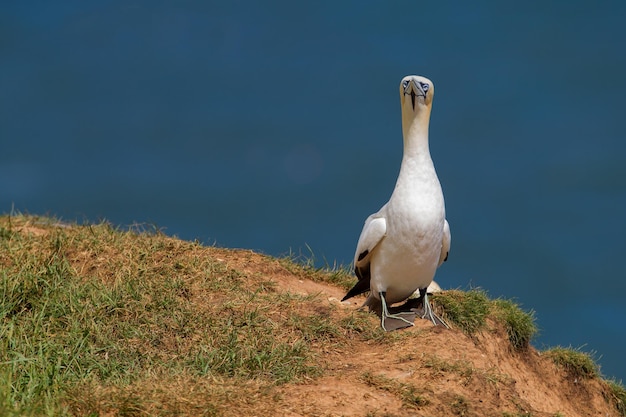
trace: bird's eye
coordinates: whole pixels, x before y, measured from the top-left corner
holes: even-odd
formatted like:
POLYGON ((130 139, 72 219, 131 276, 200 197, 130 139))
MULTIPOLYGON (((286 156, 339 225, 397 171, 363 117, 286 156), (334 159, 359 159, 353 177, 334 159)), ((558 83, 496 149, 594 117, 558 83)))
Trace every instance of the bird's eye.
POLYGON ((429 88, 429 84, 425 83, 420 83, 422 88, 425 93, 428 92, 429 88))
POLYGON ((409 83, 409 81, 408 80, 404 80, 402 83, 403 88, 406 89, 409 83))

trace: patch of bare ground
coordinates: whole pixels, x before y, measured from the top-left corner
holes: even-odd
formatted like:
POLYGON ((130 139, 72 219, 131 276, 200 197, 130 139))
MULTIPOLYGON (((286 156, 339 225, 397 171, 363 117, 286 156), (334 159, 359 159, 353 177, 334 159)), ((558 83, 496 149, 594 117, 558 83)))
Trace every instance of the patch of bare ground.
MULTIPOLYGON (((357 336, 346 345, 324 354, 326 369, 323 376, 305 383, 289 384, 274 388, 274 403, 279 415, 342 416, 361 416, 365 415, 396 416, 414 415, 425 416, 518 416, 620 416, 610 400, 605 383, 598 379, 574 379, 532 347, 519 352, 512 349, 503 325, 489 318, 487 328, 474 337, 469 337, 459 330, 436 327, 426 320, 417 320, 414 327, 391 334, 385 334, 375 340, 361 340, 357 336)), ((360 298, 348 304, 338 302, 346 291, 335 286, 310 280, 285 269, 278 260, 248 251, 213 249, 213 255, 233 267, 275 283, 275 290, 316 296, 320 307, 331 306, 336 315, 347 317, 364 301, 360 298)), ((372 315, 368 325, 378 326, 378 319, 372 315)))

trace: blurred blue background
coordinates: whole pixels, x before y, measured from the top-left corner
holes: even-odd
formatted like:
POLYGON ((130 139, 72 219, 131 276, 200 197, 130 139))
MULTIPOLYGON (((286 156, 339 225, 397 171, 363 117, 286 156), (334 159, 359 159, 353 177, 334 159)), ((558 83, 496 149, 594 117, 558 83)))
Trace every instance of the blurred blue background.
POLYGON ((275 255, 312 250, 319 266, 350 263, 364 219, 386 202, 394 186, 402 151, 398 83, 407 74, 422 74, 434 80, 436 91, 430 131, 431 150, 444 190, 453 239, 451 256, 435 278, 445 288, 480 286, 496 297, 516 298, 524 308, 536 310, 541 333, 533 343, 540 348, 562 344, 596 352, 605 375, 626 380, 626 278, 626 127, 626 1, 523 2, 517 5, 493 1, 423 4, 413 1, 374 2, 204 1, 7 1, 0 3, 0 211, 48 214, 79 222, 106 219, 120 226, 153 222, 169 234, 223 246, 249 248, 275 255))

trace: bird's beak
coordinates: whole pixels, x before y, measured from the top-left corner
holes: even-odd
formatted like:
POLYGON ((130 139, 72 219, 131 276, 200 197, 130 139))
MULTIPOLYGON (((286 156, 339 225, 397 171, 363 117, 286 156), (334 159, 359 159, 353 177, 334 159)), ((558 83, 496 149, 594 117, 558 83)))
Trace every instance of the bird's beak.
POLYGON ((405 96, 406 95, 410 95, 411 97, 411 101, 413 110, 415 109, 415 105, 416 97, 420 96, 422 97, 426 97, 426 94, 420 84, 414 80, 411 80, 407 85, 404 91, 405 96))

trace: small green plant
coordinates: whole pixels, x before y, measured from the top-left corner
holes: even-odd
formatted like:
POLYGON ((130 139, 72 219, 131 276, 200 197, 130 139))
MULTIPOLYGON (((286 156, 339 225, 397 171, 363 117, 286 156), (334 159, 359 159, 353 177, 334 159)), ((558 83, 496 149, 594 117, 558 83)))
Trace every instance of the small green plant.
POLYGON ((544 355, 548 357, 558 366, 562 368, 574 378, 586 379, 591 378, 596 378, 599 374, 599 370, 598 366, 590 354, 582 352, 578 349, 558 347, 553 347, 544 352, 544 355))
POLYGON ((450 290, 434 294, 433 297, 434 303, 442 308, 445 318, 452 324, 458 327, 470 336, 474 334, 485 326, 487 316, 490 311, 490 302, 485 292, 481 290, 474 289, 468 291, 450 290))
POLYGON ((609 388, 611 397, 610 399, 614 403, 616 408, 622 416, 626 417, 626 390, 622 384, 622 383, 615 380, 606 380, 607 384, 609 388))
POLYGON ((525 312, 519 308, 517 304, 510 300, 501 299, 493 300, 494 312, 495 316, 501 320, 505 325, 510 342, 515 350, 523 350, 528 348, 531 339, 538 332, 535 323, 534 311, 525 312))

